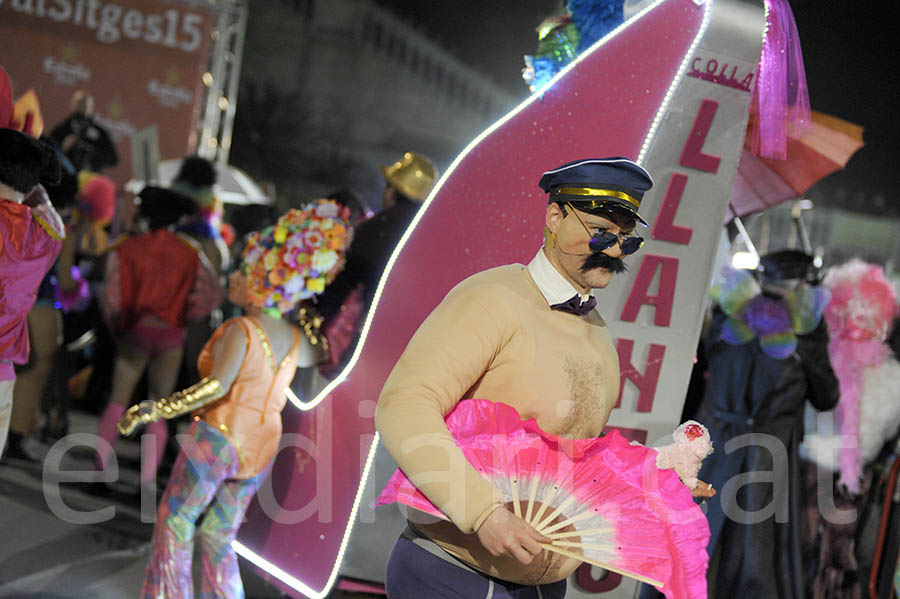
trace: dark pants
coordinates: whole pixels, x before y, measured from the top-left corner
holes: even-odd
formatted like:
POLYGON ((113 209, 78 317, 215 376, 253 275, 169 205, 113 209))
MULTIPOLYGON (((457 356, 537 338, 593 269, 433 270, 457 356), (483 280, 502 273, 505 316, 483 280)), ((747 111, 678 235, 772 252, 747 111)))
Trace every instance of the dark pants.
POLYGON ((387 564, 386 581, 386 594, 389 599, 564 599, 566 592, 566 580, 539 586, 524 586, 496 579, 467 569, 432 553, 406 538, 400 537, 395 544, 387 564))

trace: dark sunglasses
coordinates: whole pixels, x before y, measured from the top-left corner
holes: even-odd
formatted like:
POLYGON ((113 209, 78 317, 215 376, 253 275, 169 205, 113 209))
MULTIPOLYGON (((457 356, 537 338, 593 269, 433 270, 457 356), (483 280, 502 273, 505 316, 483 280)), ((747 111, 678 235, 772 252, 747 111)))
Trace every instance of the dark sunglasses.
POLYGON ((637 236, 632 236, 622 237, 614 233, 607 231, 601 231, 592 235, 589 244, 589 249, 593 252, 600 252, 611 247, 619 242, 623 254, 628 255, 632 254, 639 250, 644 243, 644 238, 637 236))
MULTIPOLYGON (((637 236, 623 236, 607 231, 599 231, 596 233, 592 234, 589 243, 589 249, 595 253, 608 249, 617 243, 620 243, 621 250, 624 255, 629 255, 634 253, 640 249, 644 243, 644 238, 637 236)), ((590 234, 590 230, 578 215, 574 207, 570 204, 567 205, 588 233, 590 234)), ((567 215, 563 207, 563 216, 567 215)))

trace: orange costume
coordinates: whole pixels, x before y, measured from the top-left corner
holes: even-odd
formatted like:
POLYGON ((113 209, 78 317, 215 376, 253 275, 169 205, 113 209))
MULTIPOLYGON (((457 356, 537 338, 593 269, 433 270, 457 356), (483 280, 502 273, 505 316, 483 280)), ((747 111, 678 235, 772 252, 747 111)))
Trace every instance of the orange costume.
POLYGON ((228 320, 216 330, 204 347, 198 359, 198 370, 202 377, 209 377, 213 364, 212 347, 229 326, 239 326, 246 336, 247 348, 239 374, 223 398, 199 410, 194 420, 201 420, 223 432, 236 450, 240 461, 240 468, 236 478, 246 479, 262 472, 273 459, 277 452, 282 430, 281 412, 286 404, 285 391, 296 372, 299 346, 299 334, 295 328, 293 345, 279 365, 275 364, 268 338, 260 324, 252 317, 244 316, 228 320))
MULTIPOLYGON (((142 599, 182 599, 193 597, 192 564, 194 537, 199 535, 203 562, 200 597, 235 599, 244 597, 236 554, 232 546, 250 501, 267 477, 279 447, 282 430, 281 413, 286 403, 286 391, 301 359, 301 337, 296 326, 276 323, 300 301, 318 294, 343 265, 343 253, 351 237, 345 211, 331 200, 321 200, 300 210, 292 209, 273 226, 250 235, 242 253, 241 271, 231 274, 235 303, 249 307, 253 316, 235 317, 219 326, 199 354, 198 370, 203 380, 166 398, 144 402, 128 410, 117 425, 122 434, 130 434, 138 425, 153 424, 191 412, 196 413, 190 430, 191 442, 183 444, 158 509, 152 553, 141 592, 142 599), (277 364, 264 322, 276 334, 282 348, 290 328, 293 342, 281 362, 277 364), (246 343, 238 366, 234 335, 242 333, 246 343)), ((303 350, 304 362, 311 364, 310 350, 303 350)))

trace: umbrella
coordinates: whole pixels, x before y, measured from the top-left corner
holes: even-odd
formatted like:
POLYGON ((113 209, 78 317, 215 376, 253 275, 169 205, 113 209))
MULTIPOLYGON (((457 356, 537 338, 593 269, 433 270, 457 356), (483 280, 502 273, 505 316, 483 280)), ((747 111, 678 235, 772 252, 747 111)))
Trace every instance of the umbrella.
MULTIPOLYGON (((247 173, 235 166, 216 163, 217 182, 213 189, 217 197, 223 202, 233 204, 270 204, 271 200, 265 192, 247 173)), ((181 165, 182 159, 164 160, 158 164, 158 180, 154 183, 163 187, 167 187, 171 184, 178 172, 181 165)), ((139 192, 145 185, 145 181, 131 180, 126 185, 126 189, 135 193, 139 192)))
MULTIPOLYGON (((706 574, 709 528, 705 517, 673 470, 657 468, 657 450, 629 443, 615 430, 601 438, 567 439, 543 432, 533 419, 523 422, 515 409, 503 403, 477 399, 462 400, 444 421, 468 461, 500 490, 515 513, 552 541, 541 547, 660 587, 668 599, 692 599, 706 597, 706 574)), ((399 502, 440 518, 447 517, 419 491, 401 470, 397 470, 375 503, 380 505, 399 502)))
POLYGON ((810 133, 797 139, 789 139, 787 145, 787 158, 783 160, 769 159, 756 156, 749 150, 747 139, 742 150, 737 173, 732 189, 727 219, 744 216, 799 197, 807 191, 812 185, 826 176, 844 167, 852 155, 863 146, 861 126, 813 110, 810 133))

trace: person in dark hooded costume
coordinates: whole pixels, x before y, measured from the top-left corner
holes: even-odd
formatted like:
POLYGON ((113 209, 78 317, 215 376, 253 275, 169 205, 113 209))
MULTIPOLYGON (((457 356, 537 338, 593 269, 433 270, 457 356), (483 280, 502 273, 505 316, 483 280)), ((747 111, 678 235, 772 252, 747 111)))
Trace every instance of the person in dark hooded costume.
POLYGON ((708 426, 716 450, 705 461, 699 477, 721 491, 707 503, 711 534, 708 550, 712 558, 709 576, 711 598, 804 599, 799 514, 801 479, 798 468, 798 446, 802 440, 804 407, 807 399, 819 410, 831 410, 838 402, 838 384, 828 357, 828 334, 822 316, 829 294, 811 275, 812 257, 798 250, 782 250, 762 257, 756 273, 727 269, 712 291, 716 303, 704 347, 708 368, 705 393, 695 418, 708 426))

